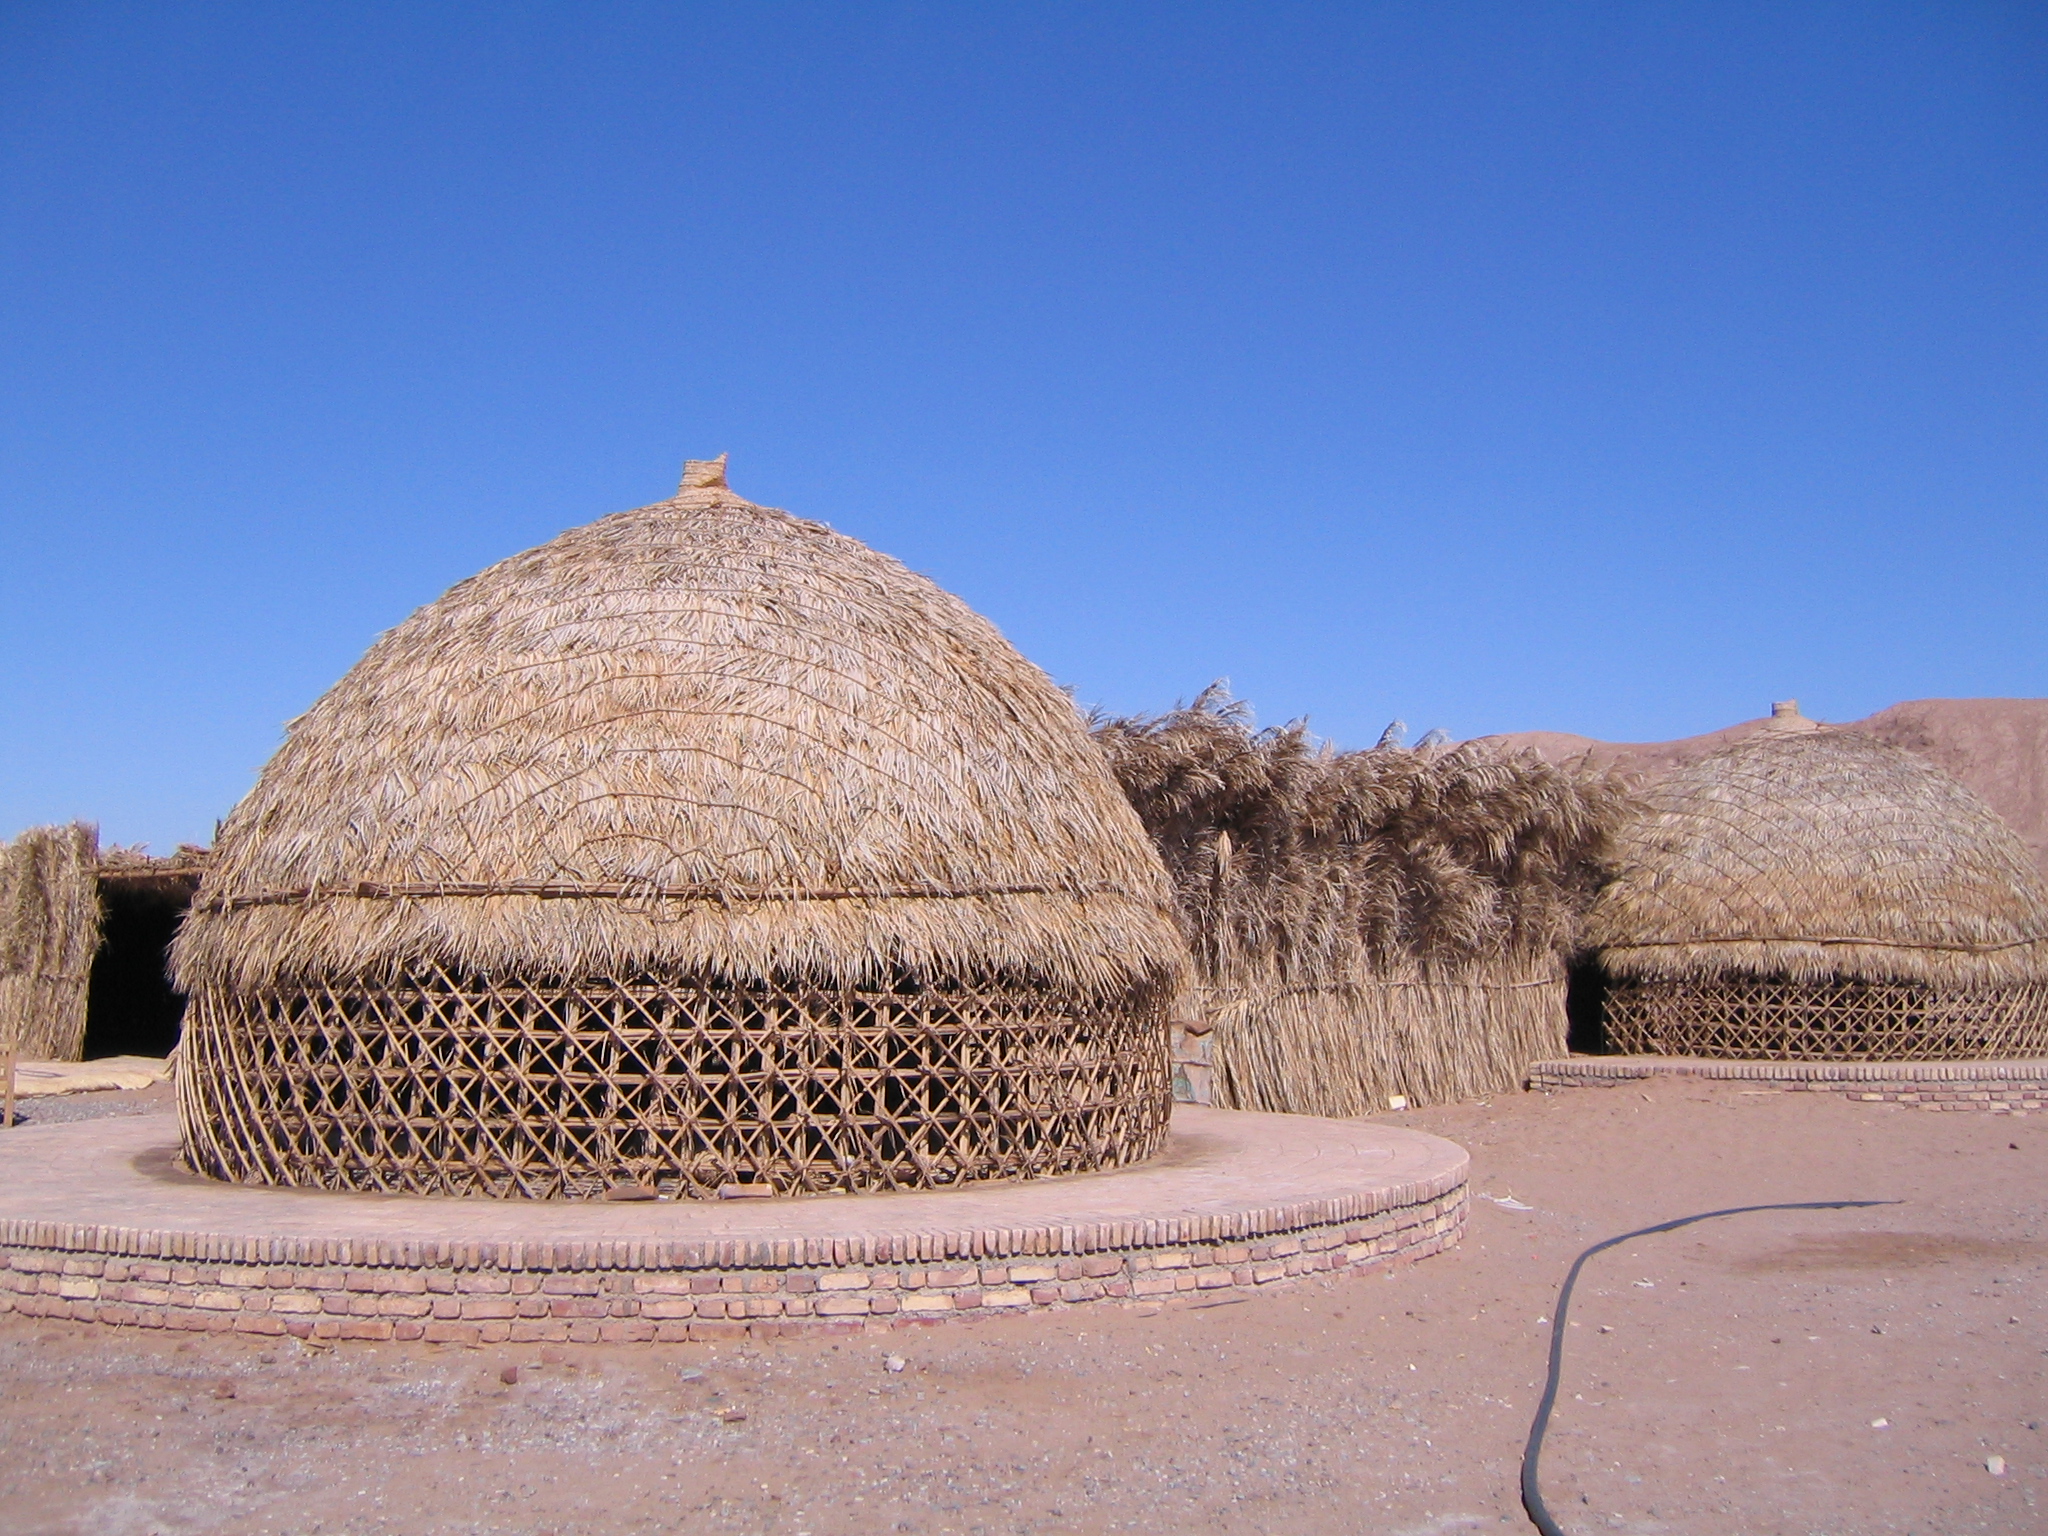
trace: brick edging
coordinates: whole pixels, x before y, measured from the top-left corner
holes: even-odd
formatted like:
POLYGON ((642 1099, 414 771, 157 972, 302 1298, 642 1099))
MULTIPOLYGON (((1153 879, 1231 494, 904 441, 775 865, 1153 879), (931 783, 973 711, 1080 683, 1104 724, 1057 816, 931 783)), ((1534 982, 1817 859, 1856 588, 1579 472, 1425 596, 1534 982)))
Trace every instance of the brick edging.
MULTIPOLYGON (((900 1264, 820 1269, 808 1264, 666 1266, 612 1250, 662 1249, 659 1243, 529 1245, 549 1252, 526 1253, 527 1244, 363 1245, 396 1253, 350 1260, 177 1258, 28 1241, 16 1229, 58 1225, 12 1221, 0 1233, 0 1311, 135 1327, 337 1339, 422 1340, 433 1342, 668 1342, 863 1329, 970 1316, 1007 1315, 1091 1302, 1142 1301, 1260 1287, 1303 1276, 1420 1259, 1460 1240, 1468 1207, 1462 1172, 1443 1189, 1444 1178, 1379 1193, 1380 1209, 1245 1241, 1175 1241, 1045 1255, 1043 1262, 900 1264), (517 1267, 427 1255, 434 1248, 502 1247, 517 1267), (1406 1202, 1383 1197, 1414 1192, 1406 1202)), ((1141 1228, 1192 1225, 1154 1222, 1102 1225, 1141 1228)))
POLYGON ((1541 1092, 1580 1087, 1608 1087, 1660 1077, 1766 1082, 1790 1091, 1836 1092, 1860 1101, 1899 1103, 1928 1108, 2024 1113, 2048 1109, 2048 1060, 1911 1062, 1771 1062, 1672 1057, 1636 1056, 1579 1058, 1535 1062, 1528 1070, 1527 1087, 1541 1092))

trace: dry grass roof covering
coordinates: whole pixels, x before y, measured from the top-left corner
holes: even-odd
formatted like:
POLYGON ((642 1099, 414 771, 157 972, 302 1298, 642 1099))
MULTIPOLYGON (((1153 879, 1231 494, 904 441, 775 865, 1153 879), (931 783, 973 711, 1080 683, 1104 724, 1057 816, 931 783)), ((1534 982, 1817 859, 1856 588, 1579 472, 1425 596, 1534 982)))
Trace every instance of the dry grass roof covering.
POLYGON ((732 494, 718 461, 693 464, 675 498, 580 527, 463 582, 392 630, 302 718, 221 830, 203 891, 176 944, 180 985, 249 987, 339 975, 392 975, 425 962, 462 972, 570 977, 648 971, 863 986, 903 977, 1000 977, 1106 995, 1169 983, 1183 955, 1160 862, 1066 696, 964 603, 852 538, 732 494))
POLYGON ((209 848, 181 843, 170 857, 151 857, 144 847, 111 846, 100 852, 97 874, 101 888, 148 894, 179 902, 188 901, 198 889, 212 860, 209 848))
POLYGON ((1451 749, 1338 751, 1317 747, 1301 723, 1260 731, 1219 686, 1190 706, 1158 717, 1100 721, 1095 734, 1168 863, 1201 971, 1215 977, 1251 968, 1290 982, 1337 983, 1419 965, 1425 972, 1553 954, 1571 948, 1581 914, 1602 879, 1607 830, 1626 798, 1618 781, 1473 743, 1451 749))
POLYGON ((1976 986, 2048 979, 2048 893, 2018 836, 1963 784, 1925 760, 1857 732, 1824 730, 1800 734, 1763 732, 1668 776, 1647 792, 1648 809, 1618 833, 1617 875, 1589 916, 1588 937, 1610 974, 1639 979, 1699 977, 1730 973, 1808 980, 1835 977, 1976 986))

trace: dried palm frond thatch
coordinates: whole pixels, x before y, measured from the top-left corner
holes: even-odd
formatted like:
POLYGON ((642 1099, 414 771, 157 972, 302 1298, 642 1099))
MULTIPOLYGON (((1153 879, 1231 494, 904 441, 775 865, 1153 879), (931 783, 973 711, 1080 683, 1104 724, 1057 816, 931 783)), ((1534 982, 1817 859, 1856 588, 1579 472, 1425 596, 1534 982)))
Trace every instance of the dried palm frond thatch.
POLYGON ((1169 866, 1196 966, 1195 995, 1183 1005, 1215 1024, 1218 1101, 1242 1107, 1331 1114, 1369 1113, 1397 1094, 1416 1104, 1513 1088, 1529 1060, 1564 1049, 1564 967, 1582 910, 1599 884, 1606 831, 1625 800, 1619 782, 1480 746, 1402 750, 1393 727, 1377 749, 1341 753, 1314 743, 1301 723, 1260 731, 1218 685, 1187 707, 1158 717, 1097 720, 1094 734, 1169 866))
POLYGON ((163 857, 149 856, 145 845, 129 846, 114 845, 101 850, 97 876, 103 891, 112 890, 148 895, 182 904, 188 902, 197 891, 211 863, 211 849, 199 845, 179 844, 172 855, 163 857))
POLYGON ((100 944, 100 907, 96 884, 97 830, 89 824, 29 828, 0 850, 0 1048, 10 1044, 22 1059, 80 1060, 85 1039, 88 987, 93 957, 100 944))
POLYGON ((1098 1165, 1147 1154, 1164 1129, 1165 1045, 1161 1016, 1184 955, 1160 863, 1065 695, 962 602, 855 540, 732 494, 719 461, 701 462, 673 499, 578 528, 462 583, 391 631, 303 717, 228 821, 174 954, 177 980, 194 998, 183 1077, 188 1130, 207 1166, 237 1177, 504 1193, 585 1193, 619 1170, 698 1192, 731 1180, 803 1188, 914 1184, 1098 1165), (346 1112, 322 1084, 396 1034, 433 1058, 427 1067, 362 1065, 346 1112), (254 1110, 236 1081, 268 1083, 254 1110))
POLYGON ((1617 833, 1617 873, 1588 916, 1587 938, 1616 984, 1608 999, 1609 1034, 1621 1048, 1733 1055, 1927 1057, 2048 1052, 2048 892, 2021 839, 1964 785, 1929 761, 1855 731, 1763 731, 1663 778, 1647 793, 1645 810, 1617 833))

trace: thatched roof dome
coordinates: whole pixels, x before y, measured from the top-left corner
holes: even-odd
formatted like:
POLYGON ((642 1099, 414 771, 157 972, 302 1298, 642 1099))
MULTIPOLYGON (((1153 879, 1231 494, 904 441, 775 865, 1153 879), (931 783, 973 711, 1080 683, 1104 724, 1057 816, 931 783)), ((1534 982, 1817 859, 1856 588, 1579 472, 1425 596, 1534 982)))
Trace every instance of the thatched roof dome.
POLYGON ((1832 976, 1973 986, 2048 979, 2048 893, 2019 837, 1962 783, 1923 759, 1850 730, 1764 731, 1667 776, 1646 791, 1648 810, 1617 833, 1616 874, 1590 912, 1585 936, 1611 975, 1647 980, 1731 972, 1809 980, 1832 976))
POLYGON ((177 943, 176 970, 186 990, 392 973, 421 964, 494 975, 620 975, 642 969, 839 984, 973 974, 1104 992, 1165 982, 1182 955, 1161 863, 1066 696, 960 600, 851 538, 732 494, 719 461, 693 462, 675 498, 580 527, 463 582, 389 632, 301 718, 222 830, 203 894, 177 943))

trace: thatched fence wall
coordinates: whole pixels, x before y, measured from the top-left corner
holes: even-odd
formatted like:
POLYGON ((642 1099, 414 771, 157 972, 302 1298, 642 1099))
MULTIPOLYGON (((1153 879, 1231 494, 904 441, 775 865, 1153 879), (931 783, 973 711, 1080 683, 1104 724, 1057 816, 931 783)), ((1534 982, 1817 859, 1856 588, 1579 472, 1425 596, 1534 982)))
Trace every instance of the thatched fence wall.
POLYGON ((1161 717, 1097 720, 1094 734, 1161 851, 1174 884, 1196 971, 1180 1012, 1214 1028, 1215 1098, 1223 1106, 1343 1116, 1379 1111, 1397 1094, 1415 1105, 1474 1097, 1517 1087, 1529 1061, 1566 1049, 1566 969, 1580 916, 1601 882, 1608 831, 1628 801, 1619 781, 1480 746, 1338 752, 1314 744, 1301 724, 1262 731, 1218 688, 1161 717))
POLYGON ((100 942, 100 905, 97 887, 98 829, 76 824, 30 828, 0 850, 0 1049, 29 1060, 77 1060, 82 1058, 92 960, 100 942))

